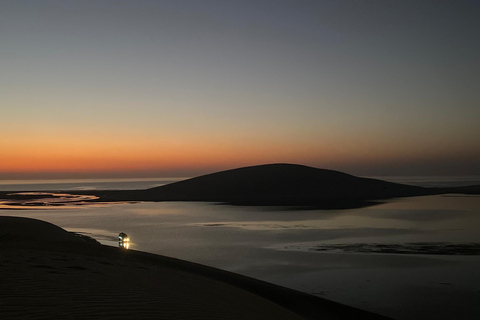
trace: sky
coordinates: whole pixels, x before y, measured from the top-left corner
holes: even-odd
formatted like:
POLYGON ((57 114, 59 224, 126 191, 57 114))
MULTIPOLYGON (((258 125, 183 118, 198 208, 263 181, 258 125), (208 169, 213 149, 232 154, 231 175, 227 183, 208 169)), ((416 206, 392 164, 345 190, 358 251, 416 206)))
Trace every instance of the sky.
POLYGON ((126 0, 1 0, 0 5, 0 179, 148 177, 191 176, 238 167, 269 163, 294 163, 364 175, 480 175, 480 1, 412 1, 296 0, 286 1, 174 0, 170 1, 126 0))

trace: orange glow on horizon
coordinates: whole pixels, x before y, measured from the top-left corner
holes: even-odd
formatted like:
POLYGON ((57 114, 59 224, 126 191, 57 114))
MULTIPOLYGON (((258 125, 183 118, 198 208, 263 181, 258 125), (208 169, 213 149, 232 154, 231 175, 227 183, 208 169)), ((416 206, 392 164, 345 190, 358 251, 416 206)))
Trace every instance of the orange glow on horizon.
POLYGON ((282 140, 273 141, 260 137, 256 139, 228 139, 224 137, 213 139, 184 137, 147 139, 148 137, 129 136, 117 137, 98 137, 85 135, 81 138, 67 135, 63 138, 50 135, 41 136, 37 135, 29 138, 15 137, 3 143, 0 167, 0 173, 45 172, 104 172, 172 170, 203 168, 230 168, 240 166, 272 162, 293 162, 302 163, 311 156, 312 152, 325 158, 330 158, 329 154, 334 155, 326 146, 318 148, 314 145, 282 140))
MULTIPOLYGON (((443 157, 442 150, 432 148, 427 150, 421 145, 416 146, 409 143, 409 152, 400 147, 400 142, 386 146, 380 141, 367 148, 358 141, 360 137, 333 137, 321 140, 317 139, 303 140, 290 135, 274 139, 266 135, 247 133, 241 136, 201 136, 193 137, 185 135, 149 138, 148 136, 120 135, 112 137, 85 133, 82 137, 66 133, 64 137, 51 135, 13 136, 9 141, 2 141, 0 169, 0 174, 6 176, 48 173, 83 173, 100 176, 107 173, 114 173, 118 175, 139 173, 144 176, 157 172, 168 172, 197 171, 207 172, 259 164, 284 162, 301 164, 349 172, 350 168, 372 167, 393 164, 431 161, 443 157)), ((455 156, 468 159, 469 155, 452 149, 455 156)))

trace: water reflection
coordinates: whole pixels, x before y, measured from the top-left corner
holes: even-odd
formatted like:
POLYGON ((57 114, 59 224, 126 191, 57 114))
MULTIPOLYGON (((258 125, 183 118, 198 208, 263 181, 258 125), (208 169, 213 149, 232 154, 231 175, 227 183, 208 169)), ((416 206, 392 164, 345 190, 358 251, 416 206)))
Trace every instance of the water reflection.
POLYGON ((391 308, 391 317, 433 300, 439 292, 451 298, 462 296, 456 303, 461 308, 468 308, 474 292, 480 291, 480 256, 446 254, 446 247, 450 245, 450 253, 465 251, 467 243, 480 244, 480 197, 456 197, 429 196, 391 200, 373 207, 347 210, 279 210, 275 208, 242 207, 193 202, 170 202, 123 204, 110 204, 104 207, 80 206, 83 210, 71 210, 67 207, 39 206, 46 210, 38 211, 35 206, 24 206, 27 210, 4 210, 4 214, 42 219, 69 230, 85 231, 102 243, 118 246, 118 232, 123 231, 135 240, 134 249, 174 257, 221 268, 282 285, 366 309, 365 300, 377 313, 382 308, 391 308), (408 297, 420 288, 427 293, 409 304, 394 294, 402 291, 408 297), (453 293, 435 284, 447 282, 458 290, 453 293), (374 254, 365 251, 368 246, 381 251, 374 254), (408 250, 417 250, 418 254, 399 254, 408 250), (339 248, 356 248, 362 249, 348 252, 339 248), (427 254, 428 248, 443 254, 427 254), (331 247, 331 251, 314 250, 331 247))
MULTIPOLYGON (((117 240, 118 234, 109 230, 92 228, 74 228, 70 227, 72 228, 68 228, 69 231, 78 234, 84 235, 84 236, 92 238, 96 240, 100 243, 104 245, 115 246, 117 245, 117 240)), ((78 220, 78 218, 75 219, 78 220)))
POLYGON ((92 203, 91 201, 99 199, 99 197, 91 195, 76 195, 64 193, 38 192, 21 192, 17 193, 11 193, 6 195, 10 198, 7 200, 0 200, 0 209, 13 209, 20 210, 25 209, 29 210, 36 209, 55 209, 60 207, 63 209, 71 209, 78 206, 91 205, 99 206, 102 203, 92 203))
POLYGON ((480 255, 480 243, 464 243, 420 242, 418 243, 394 243, 396 244, 368 243, 340 244, 328 244, 314 245, 309 247, 300 245, 288 246, 284 247, 283 250, 292 250, 324 252, 348 253, 393 254, 410 254, 433 255, 480 255))

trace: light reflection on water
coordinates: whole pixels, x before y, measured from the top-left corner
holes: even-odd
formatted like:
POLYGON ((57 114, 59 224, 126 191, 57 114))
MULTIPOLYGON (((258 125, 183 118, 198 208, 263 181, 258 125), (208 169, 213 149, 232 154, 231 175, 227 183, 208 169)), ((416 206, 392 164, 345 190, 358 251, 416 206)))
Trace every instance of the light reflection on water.
MULTIPOLYGON (((368 240, 381 243, 404 242, 480 242, 480 197, 437 196, 397 199, 375 206, 367 208, 340 210, 275 210, 275 208, 245 207, 189 202, 172 202, 121 204, 104 204, 100 207, 85 205, 85 201, 96 197, 46 193, 36 193, 39 197, 21 204, 24 211, 17 213, 12 210, 3 210, 4 214, 34 217, 52 222, 68 229, 83 230, 87 233, 96 230, 94 237, 108 237, 126 229, 134 236, 137 230, 141 230, 136 240, 136 249, 161 254, 168 242, 199 238, 209 242, 215 242, 217 234, 225 232, 231 234, 232 243, 225 243, 228 238, 217 242, 228 245, 235 245, 235 236, 249 234, 249 241, 256 239, 261 243, 270 246, 280 246, 288 241, 289 246, 293 241, 305 243, 340 241, 346 243, 363 243, 368 240), (79 207, 68 205, 71 203, 80 203, 82 210, 71 210, 79 207), (40 207, 42 212, 32 211, 40 207), (149 238, 148 234, 158 234, 149 238)), ((184 248, 176 247, 174 252, 181 253, 184 248)))
MULTIPOLYGON (((54 210, 2 210, 1 215, 25 216, 45 220, 72 231, 83 232, 105 244, 117 246, 116 237, 121 232, 126 232, 132 239, 132 249, 170 256, 218 267, 300 290, 401 319, 413 319, 411 309, 428 307, 435 296, 452 294, 459 299, 456 303, 465 310, 471 309, 472 294, 480 292, 480 275, 476 271, 480 266, 480 256, 372 254, 358 252, 342 253, 327 253, 308 249, 340 245, 352 248, 351 244, 388 244, 399 245, 411 243, 480 243, 480 197, 442 196, 430 196, 392 200, 373 207, 344 210, 282 210, 273 208, 240 207, 207 203, 173 202, 114 204, 100 208, 85 206, 74 210, 58 207, 54 210), (409 289, 424 294, 416 300, 409 302, 409 294, 398 296, 398 292, 408 292, 409 289), (449 288, 438 283, 451 283, 449 288)), ((445 320, 449 313, 444 309, 445 320)), ((443 306, 434 306, 439 311, 443 306)), ((443 319, 440 311, 438 319, 443 319)))
POLYGON ((14 198, 7 200, 0 200, 0 209, 14 209, 18 210, 33 209, 50 209, 60 208, 67 209, 71 209, 81 205, 98 205, 99 203, 95 204, 88 202, 99 198, 97 196, 89 195, 75 195, 64 193, 38 192, 21 192, 17 193, 12 193, 7 195, 14 198))
POLYGON ((89 237, 93 238, 102 244, 112 246, 118 246, 118 233, 103 229, 85 228, 68 228, 68 231, 81 234, 89 237))

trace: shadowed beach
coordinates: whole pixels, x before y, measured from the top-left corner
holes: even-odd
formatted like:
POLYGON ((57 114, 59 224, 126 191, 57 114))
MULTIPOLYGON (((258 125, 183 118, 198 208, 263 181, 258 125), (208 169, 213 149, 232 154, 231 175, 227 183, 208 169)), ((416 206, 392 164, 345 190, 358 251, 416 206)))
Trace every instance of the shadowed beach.
POLYGON ((80 319, 111 319, 115 318, 132 319, 346 319, 352 318, 373 319, 386 319, 380 316, 296 291, 209 267, 162 256, 101 245, 77 236, 49 223, 34 219, 13 217, 0 217, 0 237, 1 267, 0 308, 3 318, 14 319, 44 319, 57 318, 80 319))

